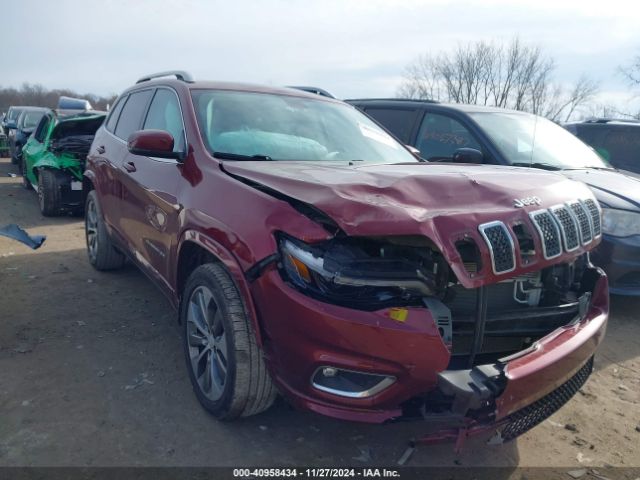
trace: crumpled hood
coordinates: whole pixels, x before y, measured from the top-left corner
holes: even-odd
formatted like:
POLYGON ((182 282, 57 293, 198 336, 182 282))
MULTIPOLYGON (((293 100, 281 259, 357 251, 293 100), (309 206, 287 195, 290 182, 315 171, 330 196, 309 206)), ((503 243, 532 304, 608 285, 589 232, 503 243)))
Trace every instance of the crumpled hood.
MULTIPOLYGON (((417 164, 384 164, 351 166, 302 162, 224 162, 222 169, 232 175, 265 186, 280 193, 311 205, 328 215, 346 234, 356 236, 424 235, 431 239, 443 253, 464 285, 468 287, 480 285, 481 273, 465 282, 462 263, 454 243, 466 236, 472 236, 480 246, 484 241, 478 233, 478 225, 498 220, 510 225, 520 222, 530 224, 528 212, 557 205, 571 200, 593 198, 592 194, 586 186, 556 173, 516 167, 500 167, 484 165, 417 164), (514 200, 537 196, 541 203, 517 208, 514 200)), ((514 274, 538 269, 546 263, 552 264, 575 256, 585 250, 581 248, 571 254, 565 253, 552 261, 541 259, 516 270, 514 274)), ((488 250, 483 254, 488 265, 490 261, 488 250)))
POLYGON ((583 170, 573 170, 563 171, 562 173, 569 178, 583 182, 590 186, 598 200, 604 204, 614 208, 640 211, 640 176, 634 173, 620 170, 607 170, 585 169, 583 170))
POLYGON ((515 167, 499 167, 483 165, 415 164, 362 165, 354 167, 279 161, 275 162, 224 162, 224 170, 232 174, 255 182, 314 206, 328 215, 347 233, 356 235, 414 233, 415 226, 435 217, 444 215, 473 214, 486 217, 515 212, 514 200, 534 196, 541 198, 541 206, 533 205, 534 210, 578 198, 592 197, 584 186, 551 172, 515 167))

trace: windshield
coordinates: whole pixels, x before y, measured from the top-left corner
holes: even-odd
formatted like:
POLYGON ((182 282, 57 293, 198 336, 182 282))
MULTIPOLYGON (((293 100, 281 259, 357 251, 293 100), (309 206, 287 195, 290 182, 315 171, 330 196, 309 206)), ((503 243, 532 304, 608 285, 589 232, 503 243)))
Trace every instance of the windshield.
POLYGON ((192 95, 203 140, 208 149, 218 157, 233 160, 246 160, 353 161, 384 163, 417 162, 416 158, 393 138, 365 116, 354 108, 343 104, 294 96, 260 93, 217 90, 193 90, 192 95))
POLYGON ((609 168, 611 167, 591 149, 567 130, 546 119, 528 114, 485 112, 478 112, 469 114, 474 119, 493 142, 510 164, 524 166, 530 165, 544 168, 555 169, 609 168))

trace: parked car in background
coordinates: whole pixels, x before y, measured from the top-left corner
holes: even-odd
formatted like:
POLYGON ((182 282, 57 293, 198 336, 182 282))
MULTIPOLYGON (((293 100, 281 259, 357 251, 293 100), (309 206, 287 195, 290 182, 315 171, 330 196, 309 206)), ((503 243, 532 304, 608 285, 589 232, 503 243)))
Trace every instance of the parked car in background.
POLYGON ((603 209, 602 245, 592 253, 593 262, 607 272, 612 293, 626 295, 640 295, 640 179, 637 175, 616 171, 590 148, 553 122, 526 113, 486 107, 396 99, 364 99, 347 101, 362 110, 389 130, 401 141, 417 148, 425 159, 434 162, 478 163, 527 167, 556 171, 569 178, 584 182, 590 186, 603 209))
POLYGON ((11 131, 16 128, 17 120, 23 108, 27 108, 20 106, 11 106, 3 118, 0 125, 8 138, 11 131))
POLYGON ((599 118, 565 124, 565 128, 596 150, 597 153, 613 167, 623 170, 640 174, 640 121, 599 118))
POLYGON ((106 113, 93 111, 69 115, 61 115, 49 109, 38 124, 33 134, 22 149, 21 166, 23 177, 23 183, 26 188, 33 188, 37 191, 41 213, 46 216, 53 216, 71 212, 81 212, 84 205, 84 198, 82 194, 82 181, 86 157, 96 132, 104 120, 106 113))
POLYGON ((15 128, 11 130, 9 137, 10 152, 12 163, 19 164, 21 160, 22 152, 23 147, 44 115, 50 109, 38 107, 24 107, 17 119, 15 128))
POLYGON ((85 172, 87 252, 91 264, 99 270, 119 269, 127 257, 151 277, 179 311, 187 369, 198 401, 217 418, 230 419, 259 413, 270 406, 278 389, 298 407, 337 418, 377 423, 405 417, 431 422, 432 438, 449 438, 452 429, 458 439, 489 429, 499 429, 498 440, 511 440, 547 417, 568 400, 590 375, 595 351, 604 334, 608 308, 607 277, 589 262, 588 254, 600 241, 600 209, 587 186, 553 173, 488 166, 439 165, 422 161, 357 109, 329 97, 293 90, 230 83, 196 82, 184 71, 145 77, 121 95, 93 141, 85 172))
POLYGON ((10 151, 8 137, 2 132, 0 132, 0 157, 9 157, 10 155, 10 151))

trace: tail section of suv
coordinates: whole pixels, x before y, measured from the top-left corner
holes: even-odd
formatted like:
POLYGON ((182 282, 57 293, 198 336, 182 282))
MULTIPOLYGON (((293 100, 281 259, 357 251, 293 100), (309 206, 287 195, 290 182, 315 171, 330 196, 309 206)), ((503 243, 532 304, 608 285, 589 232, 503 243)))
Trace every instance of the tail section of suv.
POLYGON ((589 260, 588 252, 600 242, 600 208, 587 187, 550 172, 522 173, 516 169, 478 165, 469 168, 423 162, 355 108, 334 99, 300 91, 230 83, 196 82, 183 72, 176 72, 177 79, 147 77, 121 94, 104 125, 96 133, 85 171, 87 245, 90 263, 102 270, 119 268, 128 257, 153 280, 179 310, 187 368, 195 393, 203 406, 221 420, 255 414, 268 408, 278 391, 298 407, 342 419, 377 423, 408 416, 432 420, 434 438, 445 438, 450 429, 467 434, 498 428, 503 439, 512 439, 558 409, 589 377, 594 353, 604 334, 608 312, 607 279, 589 260))

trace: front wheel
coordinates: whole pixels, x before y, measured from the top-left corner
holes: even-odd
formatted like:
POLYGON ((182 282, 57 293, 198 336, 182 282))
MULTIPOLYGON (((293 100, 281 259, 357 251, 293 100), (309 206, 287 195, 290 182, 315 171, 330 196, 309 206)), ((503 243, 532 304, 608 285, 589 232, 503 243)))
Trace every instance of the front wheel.
POLYGON ((190 379, 195 393, 202 406, 219 420, 229 420, 262 412, 271 406, 277 393, 268 373, 242 300, 233 280, 222 266, 212 263, 201 265, 191 274, 187 282, 180 308, 180 319, 184 329, 183 341, 185 357, 190 379))
POLYGON ((122 268, 125 262, 125 256, 115 249, 110 238, 105 224, 102 215, 95 190, 93 190, 88 194, 85 206, 85 229, 87 249, 89 260, 92 266, 99 271, 113 270, 122 268))

